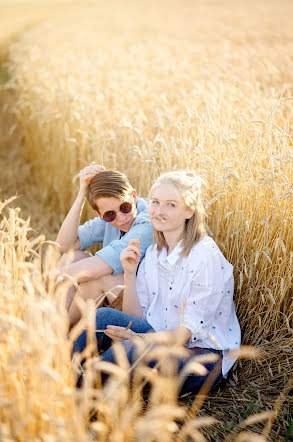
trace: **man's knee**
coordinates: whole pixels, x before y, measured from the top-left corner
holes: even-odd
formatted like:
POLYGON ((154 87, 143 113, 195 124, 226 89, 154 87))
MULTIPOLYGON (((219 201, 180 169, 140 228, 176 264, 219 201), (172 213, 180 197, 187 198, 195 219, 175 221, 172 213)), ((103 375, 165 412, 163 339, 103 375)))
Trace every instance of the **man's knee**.
MULTIPOLYGON (((84 282, 81 282, 79 285, 81 290, 87 290, 92 289, 101 290, 102 292, 106 292, 109 285, 109 278, 111 278, 111 276, 109 275, 103 275, 96 279, 92 279, 84 282)), ((114 288, 114 283, 113 286, 114 288)))
POLYGON ((60 265, 68 265, 86 258, 88 258, 92 256, 87 252, 85 252, 81 250, 75 250, 77 251, 72 251, 63 254, 60 260, 60 265))
POLYGON ((109 275, 106 275, 102 276, 96 280, 97 284, 97 285, 101 290, 104 293, 106 293, 110 303, 120 295, 122 291, 121 290, 121 286, 123 283, 123 279, 119 278, 116 276, 109 275))
POLYGON ((72 263, 84 259, 91 257, 91 255, 87 252, 85 252, 81 250, 76 250, 75 252, 74 250, 73 256, 72 263))
POLYGON ((119 285, 119 281, 117 281, 117 278, 110 275, 105 275, 97 279, 80 283, 78 292, 79 296, 85 300, 89 298, 99 300, 99 304, 98 307, 101 307, 105 303, 106 306, 110 306, 118 310, 122 310, 122 305, 123 291, 119 285))

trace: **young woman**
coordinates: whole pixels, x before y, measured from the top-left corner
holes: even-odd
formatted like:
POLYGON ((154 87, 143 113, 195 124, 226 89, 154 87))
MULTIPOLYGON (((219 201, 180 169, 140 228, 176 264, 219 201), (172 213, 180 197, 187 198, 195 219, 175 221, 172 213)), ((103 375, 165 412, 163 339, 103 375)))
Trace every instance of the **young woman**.
MULTIPOLYGON (((233 266, 228 263, 212 238, 206 235, 204 225, 204 212, 201 199, 201 180, 193 171, 179 171, 164 174, 155 182, 149 193, 148 208, 154 229, 154 244, 148 248, 145 256, 137 272, 137 268, 140 258, 140 245, 138 240, 131 240, 127 248, 123 250, 120 257, 124 272, 124 281, 125 287, 123 299, 122 312, 107 308, 98 309, 96 315, 97 329, 105 329, 105 333, 97 332, 98 349, 105 352, 100 356, 103 360, 115 362, 114 347, 110 347, 112 341, 121 340, 131 364, 135 359, 135 344, 132 339, 138 335, 151 343, 179 341, 186 347, 186 353, 178 358, 178 374, 183 369, 186 363, 199 354, 217 353, 220 359, 221 368, 220 373, 213 382, 215 386, 226 375, 236 359, 229 357, 229 351, 238 349, 240 345, 240 329, 233 302, 233 266), (125 328, 132 321, 130 330, 125 328)), ((199 389, 207 377, 194 374, 187 376, 180 393, 195 392, 199 389)), ((74 351, 82 352, 86 345, 86 333, 84 332, 74 344, 74 351)), ((215 368, 215 362, 205 364, 207 374, 215 368)), ((155 362, 151 361, 149 366, 153 366, 155 362)))

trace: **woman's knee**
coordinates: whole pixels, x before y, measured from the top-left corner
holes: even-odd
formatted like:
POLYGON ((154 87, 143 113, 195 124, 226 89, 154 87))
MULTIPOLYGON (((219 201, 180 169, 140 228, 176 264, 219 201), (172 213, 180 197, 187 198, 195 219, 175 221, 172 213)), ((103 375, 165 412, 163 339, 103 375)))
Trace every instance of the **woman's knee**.
POLYGON ((97 319, 101 317, 110 317, 111 315, 111 310, 114 310, 108 307, 102 307, 96 310, 96 317, 97 319))
POLYGON ((101 307, 96 310, 96 320, 97 328, 106 328, 107 325, 113 325, 113 321, 115 322, 114 318, 115 319, 117 311, 111 308, 107 307, 101 307))
MULTIPOLYGON (((108 307, 101 307, 96 310, 96 323, 97 329, 103 329, 107 327, 107 325, 115 325, 123 327, 125 327, 130 324, 128 323, 131 321, 135 321, 137 319, 121 311, 108 307)), ((135 330, 135 326, 133 329, 135 330)))

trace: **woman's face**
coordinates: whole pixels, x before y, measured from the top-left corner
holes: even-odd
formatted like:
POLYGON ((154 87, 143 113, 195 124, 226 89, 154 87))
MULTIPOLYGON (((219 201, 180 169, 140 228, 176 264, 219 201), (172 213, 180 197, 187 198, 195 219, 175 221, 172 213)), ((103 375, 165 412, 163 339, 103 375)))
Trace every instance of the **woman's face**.
POLYGON ((179 192, 173 184, 159 184, 152 192, 149 199, 148 209, 153 226, 157 231, 161 231, 162 233, 173 232, 182 233, 184 229, 186 219, 190 219, 194 212, 186 206, 179 192))

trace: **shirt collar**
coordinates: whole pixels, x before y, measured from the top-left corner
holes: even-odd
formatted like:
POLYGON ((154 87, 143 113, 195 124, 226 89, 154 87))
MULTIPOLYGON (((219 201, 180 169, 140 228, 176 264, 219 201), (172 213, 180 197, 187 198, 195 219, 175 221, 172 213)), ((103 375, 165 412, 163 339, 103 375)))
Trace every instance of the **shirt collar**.
POLYGON ((147 203, 146 199, 138 197, 137 198, 137 214, 138 214, 146 210, 147 208, 147 203))
POLYGON ((167 263, 171 266, 174 266, 178 260, 181 256, 180 253, 182 250, 182 242, 180 241, 171 253, 171 254, 167 256, 167 251, 165 247, 160 251, 158 259, 159 264, 162 264, 167 263))

